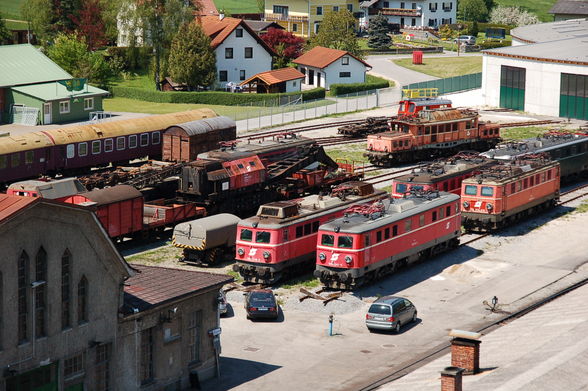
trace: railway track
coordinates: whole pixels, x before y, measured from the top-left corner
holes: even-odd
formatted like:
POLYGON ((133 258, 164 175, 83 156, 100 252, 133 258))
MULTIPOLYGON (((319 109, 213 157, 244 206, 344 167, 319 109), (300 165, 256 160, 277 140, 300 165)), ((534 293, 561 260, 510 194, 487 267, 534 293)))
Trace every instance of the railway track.
POLYGON ((319 124, 304 126, 297 127, 286 129, 267 131, 254 133, 250 135, 246 135, 238 136, 237 139, 250 139, 252 140, 285 133, 299 133, 307 131, 324 129, 327 128, 337 127, 345 125, 358 124, 364 122, 362 118, 361 120, 348 120, 336 122, 325 124, 319 124))
POLYGON ((498 124, 501 128, 506 127, 530 126, 538 125, 551 124, 560 123, 563 121, 555 120, 536 120, 534 121, 513 122, 507 123, 500 123, 498 124))

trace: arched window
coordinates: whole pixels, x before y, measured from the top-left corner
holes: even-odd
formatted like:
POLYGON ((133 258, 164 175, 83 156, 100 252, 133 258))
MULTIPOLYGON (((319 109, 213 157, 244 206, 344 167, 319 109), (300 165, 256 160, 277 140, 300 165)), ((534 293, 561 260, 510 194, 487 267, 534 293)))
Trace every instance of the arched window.
POLYGON ((28 331, 27 327, 28 323, 28 302, 27 289, 29 281, 28 270, 29 257, 25 251, 23 251, 18 259, 17 270, 18 292, 18 343, 21 344, 27 342, 28 338, 28 331))
POLYGON ((39 250, 35 259, 35 279, 33 287, 35 314, 35 336, 38 338, 46 336, 46 306, 47 302, 46 298, 47 286, 47 253, 42 246, 39 250))
POLYGON ((62 256, 61 269, 61 315, 62 329, 65 329, 71 327, 71 254, 67 248, 62 256))
POLYGON ((87 301, 88 293, 88 282, 85 276, 82 277, 78 285, 78 324, 82 324, 88 321, 88 305, 87 301))

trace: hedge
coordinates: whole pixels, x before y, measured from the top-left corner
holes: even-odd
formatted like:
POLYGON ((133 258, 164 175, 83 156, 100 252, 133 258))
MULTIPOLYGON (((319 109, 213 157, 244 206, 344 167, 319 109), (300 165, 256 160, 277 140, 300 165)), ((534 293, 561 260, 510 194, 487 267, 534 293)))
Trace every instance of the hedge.
POLYGON ((373 90, 382 88, 386 88, 390 86, 390 82, 388 80, 370 75, 367 75, 365 83, 334 84, 331 84, 330 87, 329 95, 336 96, 348 94, 356 92, 373 90))
POLYGON ((479 48, 482 50, 496 48, 502 47, 511 46, 512 42, 513 41, 508 41, 504 40, 500 41, 496 40, 487 40, 476 44, 481 47, 479 48))
POLYGON ((321 99, 325 97, 325 88, 317 88, 301 92, 294 92, 279 94, 262 94, 234 93, 218 91, 188 92, 168 92, 147 90, 139 88, 133 87, 113 86, 110 91, 113 96, 159 103, 188 103, 193 104, 238 105, 252 103, 275 102, 277 100, 284 103, 288 102, 288 98, 297 96, 302 93, 303 101, 321 99))

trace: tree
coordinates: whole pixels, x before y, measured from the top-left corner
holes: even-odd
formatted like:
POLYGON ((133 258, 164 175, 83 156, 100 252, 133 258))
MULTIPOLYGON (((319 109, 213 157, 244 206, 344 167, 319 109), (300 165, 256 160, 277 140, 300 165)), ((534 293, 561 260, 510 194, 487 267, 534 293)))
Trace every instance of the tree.
POLYGON ((337 12, 329 11, 324 17, 317 34, 312 37, 309 42, 309 47, 319 46, 348 51, 352 54, 358 57, 362 57, 362 55, 355 32, 355 26, 356 20, 349 10, 345 9, 337 12))
POLYGON ((169 72, 171 77, 175 82, 187 84, 190 89, 194 89, 198 87, 208 87, 213 84, 216 78, 216 62, 215 53, 210 44, 210 38, 205 34, 200 26, 194 22, 183 24, 176 35, 172 42, 169 57, 169 72))
POLYGON ((198 8, 198 2, 193 0, 191 1, 179 0, 121 0, 121 4, 117 17, 121 25, 126 31, 131 32, 131 37, 130 46, 134 47, 136 44, 133 32, 142 32, 142 42, 149 42, 153 45, 154 59, 153 57, 154 79, 156 87, 160 91, 161 71, 162 58, 166 58, 172 41, 178 30, 181 25, 192 20, 194 11, 198 8))
POLYGON ((391 39, 388 33, 389 31, 387 18, 380 13, 370 21, 368 32, 368 47, 375 49, 385 49, 389 48, 391 43, 391 39))
POLYGON ((26 21, 28 22, 30 30, 35 33, 38 41, 41 45, 46 46, 53 36, 52 20, 53 10, 51 0, 26 0, 22 5, 21 10, 21 14, 26 21))
POLYGON ((76 26, 74 20, 74 19, 78 17, 78 13, 81 8, 81 0, 52 0, 52 7, 54 19, 53 22, 53 29, 57 32, 63 32, 70 33, 74 31, 76 26))
POLYGON ((461 0, 458 4, 458 17, 465 21, 482 21, 487 19, 488 13, 484 0, 461 0))
POLYGON ((0 15, 0 45, 1 45, 8 42, 12 37, 10 32, 6 26, 1 14, 0 15))
MULTIPOLYGON (((496 5, 494 0, 484 0, 485 4, 488 14, 489 15, 492 10, 493 10, 496 5)), ((486 18, 485 22, 487 20, 486 18)))
POLYGON ((86 78, 92 83, 102 87, 107 87, 113 75, 108 65, 103 56, 99 53, 89 51, 88 45, 86 43, 84 37, 74 34, 58 33, 54 40, 54 44, 47 49, 47 55, 57 64, 74 77, 79 78, 86 78))
POLYGON ((490 16, 490 20, 492 23, 515 26, 520 26, 539 23, 539 19, 534 15, 518 7, 498 6, 493 9, 490 16))
POLYGON ((80 15, 72 16, 76 31, 85 38, 90 50, 94 50, 99 47, 106 45, 107 42, 104 24, 102 17, 102 7, 99 0, 84 0, 82 4, 82 8, 79 12, 80 15))
POLYGON ((293 33, 283 30, 274 28, 269 28, 267 33, 261 36, 261 39, 269 45, 277 54, 274 58, 274 61, 276 68, 284 68, 292 60, 298 57, 302 54, 303 48, 305 41, 303 38, 295 36, 293 33))

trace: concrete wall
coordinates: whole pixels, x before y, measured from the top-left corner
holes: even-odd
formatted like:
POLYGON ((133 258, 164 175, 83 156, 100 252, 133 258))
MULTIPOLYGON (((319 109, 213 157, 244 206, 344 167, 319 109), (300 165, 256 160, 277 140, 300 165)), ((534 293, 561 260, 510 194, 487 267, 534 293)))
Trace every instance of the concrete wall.
POLYGON ((567 73, 588 75, 588 67, 584 66, 535 61, 494 56, 483 54, 483 63, 482 90, 485 104, 493 107, 498 107, 500 103, 500 78, 502 65, 525 68, 526 72, 525 99, 525 111, 537 114, 553 116, 559 116, 561 73, 567 73))
MULTIPOLYGON (((216 54, 217 80, 219 80, 219 76, 220 71, 227 71, 228 77, 227 81, 240 83, 240 70, 245 70, 245 80, 255 74, 271 70, 272 56, 263 46, 258 43, 256 39, 247 32, 247 30, 243 29, 243 37, 236 37, 235 31, 218 46, 215 52, 216 54), (233 59, 225 59, 225 48, 233 48, 233 59), (245 47, 253 47, 253 54, 252 58, 245 58, 245 47)), ((221 87, 225 86, 226 82, 219 82, 221 87)))
POLYGON ((171 385, 179 385, 183 390, 189 386, 190 372, 197 372, 200 382, 216 375, 216 366, 215 353, 211 336, 209 336, 208 331, 219 327, 217 308, 218 287, 196 296, 166 305, 159 308, 127 317, 121 321, 119 329, 119 337, 120 357, 114 375, 119 383, 116 390, 128 390, 141 388, 141 390, 159 390, 171 385), (141 331, 153 327, 154 347, 155 381, 141 387, 140 374, 140 343, 141 331), (189 340, 188 329, 191 314, 198 310, 202 311, 202 321, 199 334, 199 346, 200 360, 196 362, 190 362, 189 340), (169 310, 176 308, 175 314, 168 319, 163 319, 169 315, 169 310), (171 338, 165 338, 167 328, 168 334, 171 338))
MULTIPOLYGON (((0 226, 0 247, 2 251, 2 261, 0 267, 3 277, 1 300, 3 325, 0 329, 3 349, 0 355, 0 369, 8 366, 19 374, 49 363, 58 363, 60 384, 63 385, 63 360, 70 355, 86 353, 85 373, 73 380, 75 384, 82 382, 88 390, 94 387, 95 342, 112 344, 114 355, 117 348, 114 342, 116 337, 117 311, 122 303, 123 270, 120 262, 113 257, 114 251, 108 239, 98 227, 99 222, 90 213, 60 206, 49 206, 45 204, 36 204, 11 220, 0 226), (45 287, 47 291, 46 330, 47 336, 33 340, 33 289, 29 284, 35 280, 35 257, 42 245, 47 253, 47 278, 45 287), (18 346, 18 301, 17 262, 23 250, 28 254, 27 306, 28 310, 28 341, 18 346), (61 260, 66 248, 71 252, 70 268, 71 272, 71 328, 62 329, 61 316, 61 260), (88 279, 88 322, 78 325, 77 310, 77 288, 82 275, 88 279)), ((4 388, 0 379, 0 389, 4 388)))

